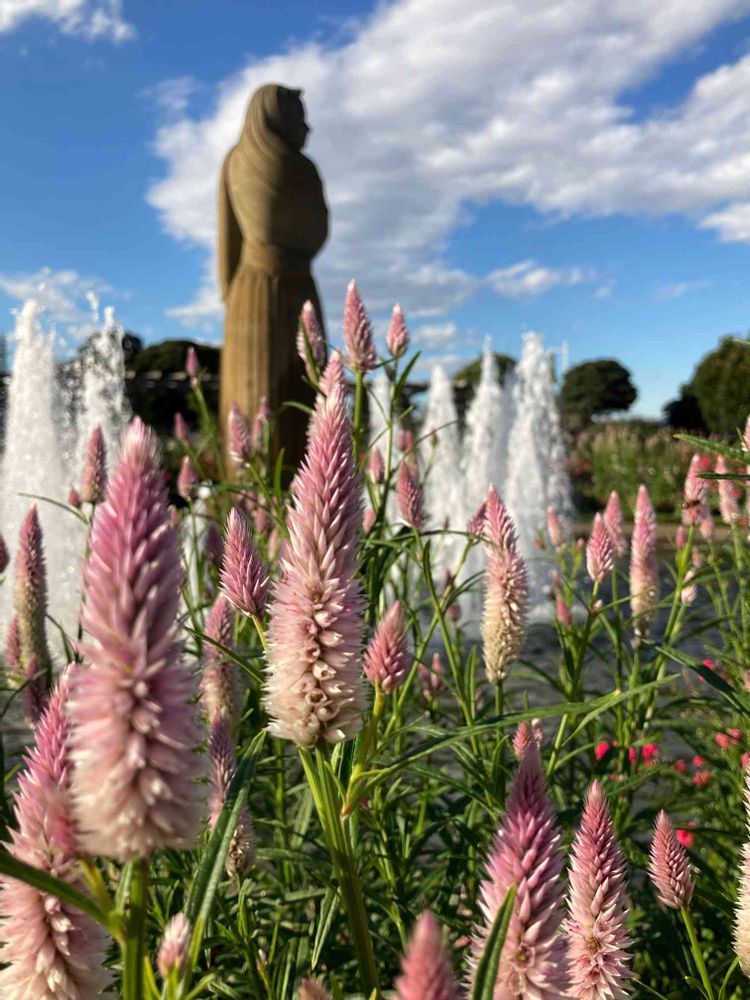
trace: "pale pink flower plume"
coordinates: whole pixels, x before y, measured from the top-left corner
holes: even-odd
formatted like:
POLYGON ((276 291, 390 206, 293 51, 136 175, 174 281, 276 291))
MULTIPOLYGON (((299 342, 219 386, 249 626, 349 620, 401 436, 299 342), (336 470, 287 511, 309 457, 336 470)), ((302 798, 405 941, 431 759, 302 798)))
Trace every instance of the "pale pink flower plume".
POLYGON ((614 568, 614 550, 610 535, 600 514, 596 513, 591 533, 586 548, 586 564, 588 575, 595 584, 601 585, 614 568))
MULTIPOLYGON (((21 663, 20 633, 17 618, 13 617, 9 624, 6 639, 4 665, 6 678, 16 685, 23 683, 24 673, 21 663)), ((33 664, 39 662, 32 659, 33 664)))
POLYGON ((636 635, 640 637, 648 632, 658 599, 657 527, 655 514, 645 485, 640 485, 637 497, 633 532, 631 540, 630 584, 630 601, 636 635))
POLYGON ((681 519, 685 526, 699 526, 709 513, 708 502, 708 485, 706 480, 700 477, 701 465, 700 455, 694 454, 691 460, 684 486, 681 519))
POLYGON ((532 742, 520 763, 507 800, 506 812, 486 866, 486 876, 480 887, 479 904, 484 919, 482 925, 474 931, 472 942, 472 975, 484 948, 489 931, 510 887, 516 884, 517 890, 507 936, 501 954, 493 1000, 516 1000, 521 997, 537 1000, 560 1000, 568 988, 566 940, 560 931, 565 917, 560 838, 553 807, 548 795, 538 750, 532 742))
POLYGON ((377 519, 377 513, 373 508, 369 507, 364 511, 362 525, 362 529, 363 535, 368 535, 374 526, 377 519))
MULTIPOLYGON (((202 654, 203 670, 200 685, 200 698, 203 709, 210 724, 219 718, 226 722, 231 732, 235 732, 241 716, 243 691, 238 668, 218 646, 209 641, 204 641, 202 654)), ((235 610, 225 595, 219 593, 206 619, 204 632, 207 640, 214 640, 229 649, 233 647, 235 610)))
POLYGON ((445 686, 443 678, 445 672, 440 654, 437 650, 433 655, 431 663, 429 667, 421 662, 418 666, 418 672, 422 685, 422 696, 426 701, 430 701, 435 698, 444 690, 445 686))
POLYGON ((713 541, 714 535, 714 521, 713 516, 710 511, 709 511, 705 517, 700 521, 699 530, 701 536, 705 542, 709 543, 713 541))
POLYGON ((264 394, 259 402, 257 411, 253 420, 251 439, 251 450, 254 452, 263 450, 265 435, 265 429, 271 417, 271 410, 266 396, 264 394))
POLYGON ((81 497, 78 491, 75 487, 71 487, 68 492, 67 501, 68 506, 76 509, 80 509, 82 501, 81 502, 81 497))
POLYGON ((80 647, 85 666, 73 678, 69 703, 74 808, 80 829, 80 844, 83 851, 125 861, 146 857, 159 848, 190 849, 198 836, 202 809, 197 782, 204 772, 202 759, 195 751, 204 734, 193 703, 197 691, 190 671, 181 660, 182 648, 176 623, 182 580, 178 534, 173 526, 155 436, 136 417, 124 436, 121 456, 94 521, 89 556, 84 566, 81 623, 85 638, 80 647))
POLYGON ((400 305, 396 304, 393 309, 389 326, 386 337, 386 345, 389 352, 393 357, 400 357, 406 350, 409 343, 409 334, 403 311, 400 305))
POLYGON ((232 402, 227 420, 228 446, 229 455, 237 471, 241 470, 250 460, 252 456, 252 448, 251 433, 248 419, 237 403, 232 402))
POLYGON ((274 592, 269 628, 268 678, 264 703, 271 720, 269 730, 273 735, 307 747, 352 738, 360 729, 363 698, 361 663, 363 622, 361 589, 357 578, 357 547, 362 519, 361 489, 352 447, 351 427, 342 391, 334 385, 331 394, 318 400, 307 452, 291 487, 292 498, 287 518, 289 539, 281 558, 282 577, 274 592))
POLYGON ((10 556, 3 536, 0 533, 0 574, 4 573, 8 566, 10 561, 10 556))
POLYGON ((424 494, 417 469, 406 459, 402 459, 399 468, 396 491, 396 496, 399 514, 401 519, 404 523, 418 531, 424 527, 424 494))
POLYGON ((659 900, 667 907, 678 910, 688 905, 693 895, 694 885, 689 862, 684 848, 678 841, 669 818, 663 809, 657 816, 650 852, 649 875, 656 889, 659 900))
POLYGON ((356 281, 352 279, 347 289, 344 310, 343 326, 344 344, 347 352, 346 357, 347 364, 355 371, 366 373, 372 370, 378 361, 373 340, 372 327, 368 315, 357 288, 356 281))
POLYGON ((516 535, 513 523, 492 485, 488 494, 484 529, 485 539, 488 545, 484 601, 481 629, 486 674, 489 681, 495 684, 501 683, 507 676, 511 665, 518 657, 523 643, 528 603, 528 578, 525 563, 516 550, 516 535))
POLYGON ((340 393, 342 400, 346 400, 346 384, 343 361, 340 353, 337 349, 332 351, 320 382, 318 401, 320 396, 327 397, 336 392, 340 393))
POLYGON ((688 533, 684 525, 680 524, 677 529, 675 536, 675 547, 679 550, 686 546, 688 539, 688 533))
POLYGON ((390 694, 405 678, 410 662, 406 624, 401 604, 397 601, 389 608, 380 622, 365 652, 364 659, 364 673, 372 685, 381 689, 384 694, 390 694))
POLYGON ((186 444, 189 440, 189 430, 187 424, 183 415, 179 411, 174 414, 173 423, 173 436, 180 444, 186 444))
POLYGON ((572 845, 571 854, 569 906, 570 916, 566 926, 571 992, 579 1000, 626 1000, 628 994, 626 984, 630 976, 630 957, 627 952, 630 942, 624 926, 629 908, 626 889, 626 870, 605 798, 599 783, 595 781, 589 789, 580 825, 572 845))
POLYGON ((20 674, 24 677, 31 661, 37 661, 43 670, 47 670, 51 663, 47 640, 45 619, 47 607, 47 584, 42 532, 36 506, 32 505, 21 527, 15 562, 14 610, 17 623, 19 643, 18 663, 20 674))
POLYGON ((407 951, 402 961, 402 973, 395 983, 395 1000, 460 1000, 460 995, 449 957, 442 943, 440 925, 428 910, 420 916, 412 932, 407 951))
POLYGON ((572 622, 572 610, 565 595, 562 579, 559 571, 554 571, 552 575, 552 591, 555 602, 555 614, 556 620, 562 628, 568 628, 572 622))
POLYGON ((301 983, 299 989, 299 1000, 331 1000, 331 996, 325 988, 316 981, 308 979, 301 983))
MULTIPOLYGON (((0 993, 3 997, 33 1000, 90 1000, 103 994, 111 979, 103 966, 107 948, 106 934, 90 917, 69 904, 19 881, 0 875, 0 938, 4 943, 0 951, 0 963, 7 963, 0 973, 0 993)), ((71 768, 68 751, 69 728, 65 713, 69 676, 67 671, 62 677, 37 730, 35 745, 29 753, 14 796, 17 829, 10 829, 8 851, 13 857, 82 889, 79 879, 76 849, 76 831, 72 808, 70 784, 71 768)))
POLYGON ((617 491, 612 490, 608 499, 603 516, 603 521, 610 538, 615 558, 621 558, 627 553, 628 545, 624 527, 624 521, 622 509, 617 491))
POLYGON ((367 469, 369 477, 373 483, 377 485, 382 484, 385 472, 385 462, 380 448, 376 444, 371 450, 367 469))
POLYGON ((552 505, 547 506, 547 529, 552 545, 556 548, 562 547, 565 543, 564 532, 556 511, 552 505))
MULTIPOLYGON (((717 483, 718 487, 720 515, 725 524, 730 525, 737 522, 739 518, 739 508, 737 492, 734 482, 730 479, 719 479, 717 483)), ((715 472, 719 475, 728 475, 730 471, 726 459, 722 456, 718 456, 715 466, 715 472)))
POLYGON ((512 743, 515 756, 518 760, 522 759, 532 743, 535 743, 538 750, 541 751, 544 739, 544 735, 540 719, 533 719, 520 722, 514 735, 512 743))
POLYGON ((191 933, 190 923, 184 913, 180 912, 169 921, 164 930, 157 958, 157 967, 162 978, 166 980, 171 971, 175 969, 177 981, 181 979, 185 971, 187 963, 191 933))
POLYGON ((686 606, 692 605, 696 599, 698 591, 697 585, 694 581, 696 574, 694 568, 689 568, 686 572, 684 577, 683 584, 680 594, 681 603, 686 606))
POLYGON ((308 300, 303 305, 298 326, 297 341, 297 351, 305 366, 307 374, 311 381, 316 381, 319 373, 323 370, 326 358, 326 345, 325 338, 312 302, 308 300))
POLYGON ((185 455, 182 460, 180 469, 177 480, 177 493, 190 503, 196 498, 200 481, 197 473, 189 456, 185 455))
POLYGON ((242 613, 259 619, 263 617, 265 612, 268 588, 268 576, 252 539, 245 519, 235 506, 230 512, 227 522, 221 578, 222 589, 234 606, 242 613))
MULTIPOLYGON (((217 822, 225 802, 228 789, 236 771, 237 763, 235 750, 228 727, 223 719, 214 719, 211 727, 209 745, 210 766, 209 826, 212 830, 217 822)), ((247 807, 243 806, 238 823, 231 841, 225 864, 225 868, 230 876, 245 874, 253 862, 255 851, 252 823, 247 807)))
POLYGON ((46 708, 48 701, 47 680, 46 675, 38 661, 33 660, 27 665, 23 689, 21 693, 21 700, 24 717, 31 728, 35 728, 46 708))
MULTIPOLYGON (((750 838, 743 844, 737 899, 735 906, 735 913, 733 937, 734 949, 739 961, 740 967, 746 976, 750 976, 750 838)), ((745 768, 745 800, 748 829, 750 834, 750 773, 745 762, 746 754, 742 761, 745 768)))
POLYGON ((743 433, 743 444, 744 450, 750 452, 750 414, 746 420, 745 427, 743 433))
POLYGON ((107 482, 107 455, 105 442, 101 427, 97 425, 92 432, 88 442, 85 454, 81 483, 80 496, 80 501, 92 504, 99 504, 104 498, 107 482))
POLYGON ((478 538, 484 535, 484 527, 487 505, 486 497, 480 504, 475 512, 468 520, 466 529, 468 534, 474 535, 478 538))
POLYGON ((185 371, 193 384, 195 385, 200 371, 200 366, 198 356, 195 347, 191 345, 187 348, 185 367, 185 371))

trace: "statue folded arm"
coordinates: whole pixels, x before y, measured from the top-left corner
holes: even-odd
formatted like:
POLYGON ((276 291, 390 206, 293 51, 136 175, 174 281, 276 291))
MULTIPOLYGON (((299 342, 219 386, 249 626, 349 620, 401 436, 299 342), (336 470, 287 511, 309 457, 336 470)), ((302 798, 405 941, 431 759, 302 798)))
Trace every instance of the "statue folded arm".
POLYGON ((231 202, 227 177, 230 152, 225 159, 220 176, 218 195, 218 223, 217 246, 218 275, 222 299, 226 301, 230 286, 239 265, 242 251, 243 236, 231 202))

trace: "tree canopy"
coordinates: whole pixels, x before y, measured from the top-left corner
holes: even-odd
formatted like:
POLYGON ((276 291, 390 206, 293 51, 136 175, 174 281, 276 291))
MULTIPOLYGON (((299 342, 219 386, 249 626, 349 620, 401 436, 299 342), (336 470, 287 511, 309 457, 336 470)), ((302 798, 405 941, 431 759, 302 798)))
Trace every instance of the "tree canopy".
POLYGON ((733 434, 739 428, 743 428, 750 411, 750 339, 732 336, 722 338, 717 348, 709 353, 701 360, 684 392, 695 397, 708 430, 718 434, 733 434))
POLYGON ((573 423, 582 426, 590 422, 593 416, 618 411, 626 411, 636 399, 637 391, 631 380, 630 372, 624 366, 614 359, 597 359, 574 366, 565 373, 560 394, 560 403, 561 413, 568 423, 573 423))

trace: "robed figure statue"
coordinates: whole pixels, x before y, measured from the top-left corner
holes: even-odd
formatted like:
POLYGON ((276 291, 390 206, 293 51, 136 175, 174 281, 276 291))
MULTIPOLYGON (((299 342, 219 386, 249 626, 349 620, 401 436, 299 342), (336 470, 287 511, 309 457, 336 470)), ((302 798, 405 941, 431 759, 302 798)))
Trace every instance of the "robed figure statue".
POLYGON ((323 329, 323 317, 310 263, 326 241, 328 230, 328 212, 321 179, 314 163, 302 153, 309 130, 300 91, 271 84, 262 86, 251 96, 241 137, 224 160, 219 187, 218 212, 218 264, 220 284, 226 307, 225 331, 221 362, 220 415, 225 436, 230 407, 234 401, 252 420, 264 395, 275 417, 274 454, 283 446, 285 467, 294 468, 300 461, 306 445, 306 417, 297 407, 281 405, 291 401, 312 405, 314 394, 304 379, 304 364, 296 349, 297 326, 304 301, 311 299, 323 329))

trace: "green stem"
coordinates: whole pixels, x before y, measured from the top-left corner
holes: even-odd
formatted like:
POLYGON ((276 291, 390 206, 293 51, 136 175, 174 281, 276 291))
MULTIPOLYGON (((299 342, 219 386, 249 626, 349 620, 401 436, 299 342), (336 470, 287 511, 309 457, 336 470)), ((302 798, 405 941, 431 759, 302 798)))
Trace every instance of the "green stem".
POLYGON ((360 449, 362 426, 362 406, 364 385, 362 372, 358 370, 355 373, 355 391, 353 417, 353 441, 355 461, 359 466, 360 458, 360 449))
POLYGON ((144 965, 146 954, 146 923, 149 871, 148 860, 142 859, 134 864, 130 888, 129 911, 123 960, 123 971, 122 990, 123 1000, 142 1000, 145 995, 144 984, 144 965))
POLYGON ((695 927, 690 913, 687 907, 682 907, 680 911, 687 931, 696 965, 706 993, 707 1000, 715 1000, 715 997, 698 939, 695 927))

